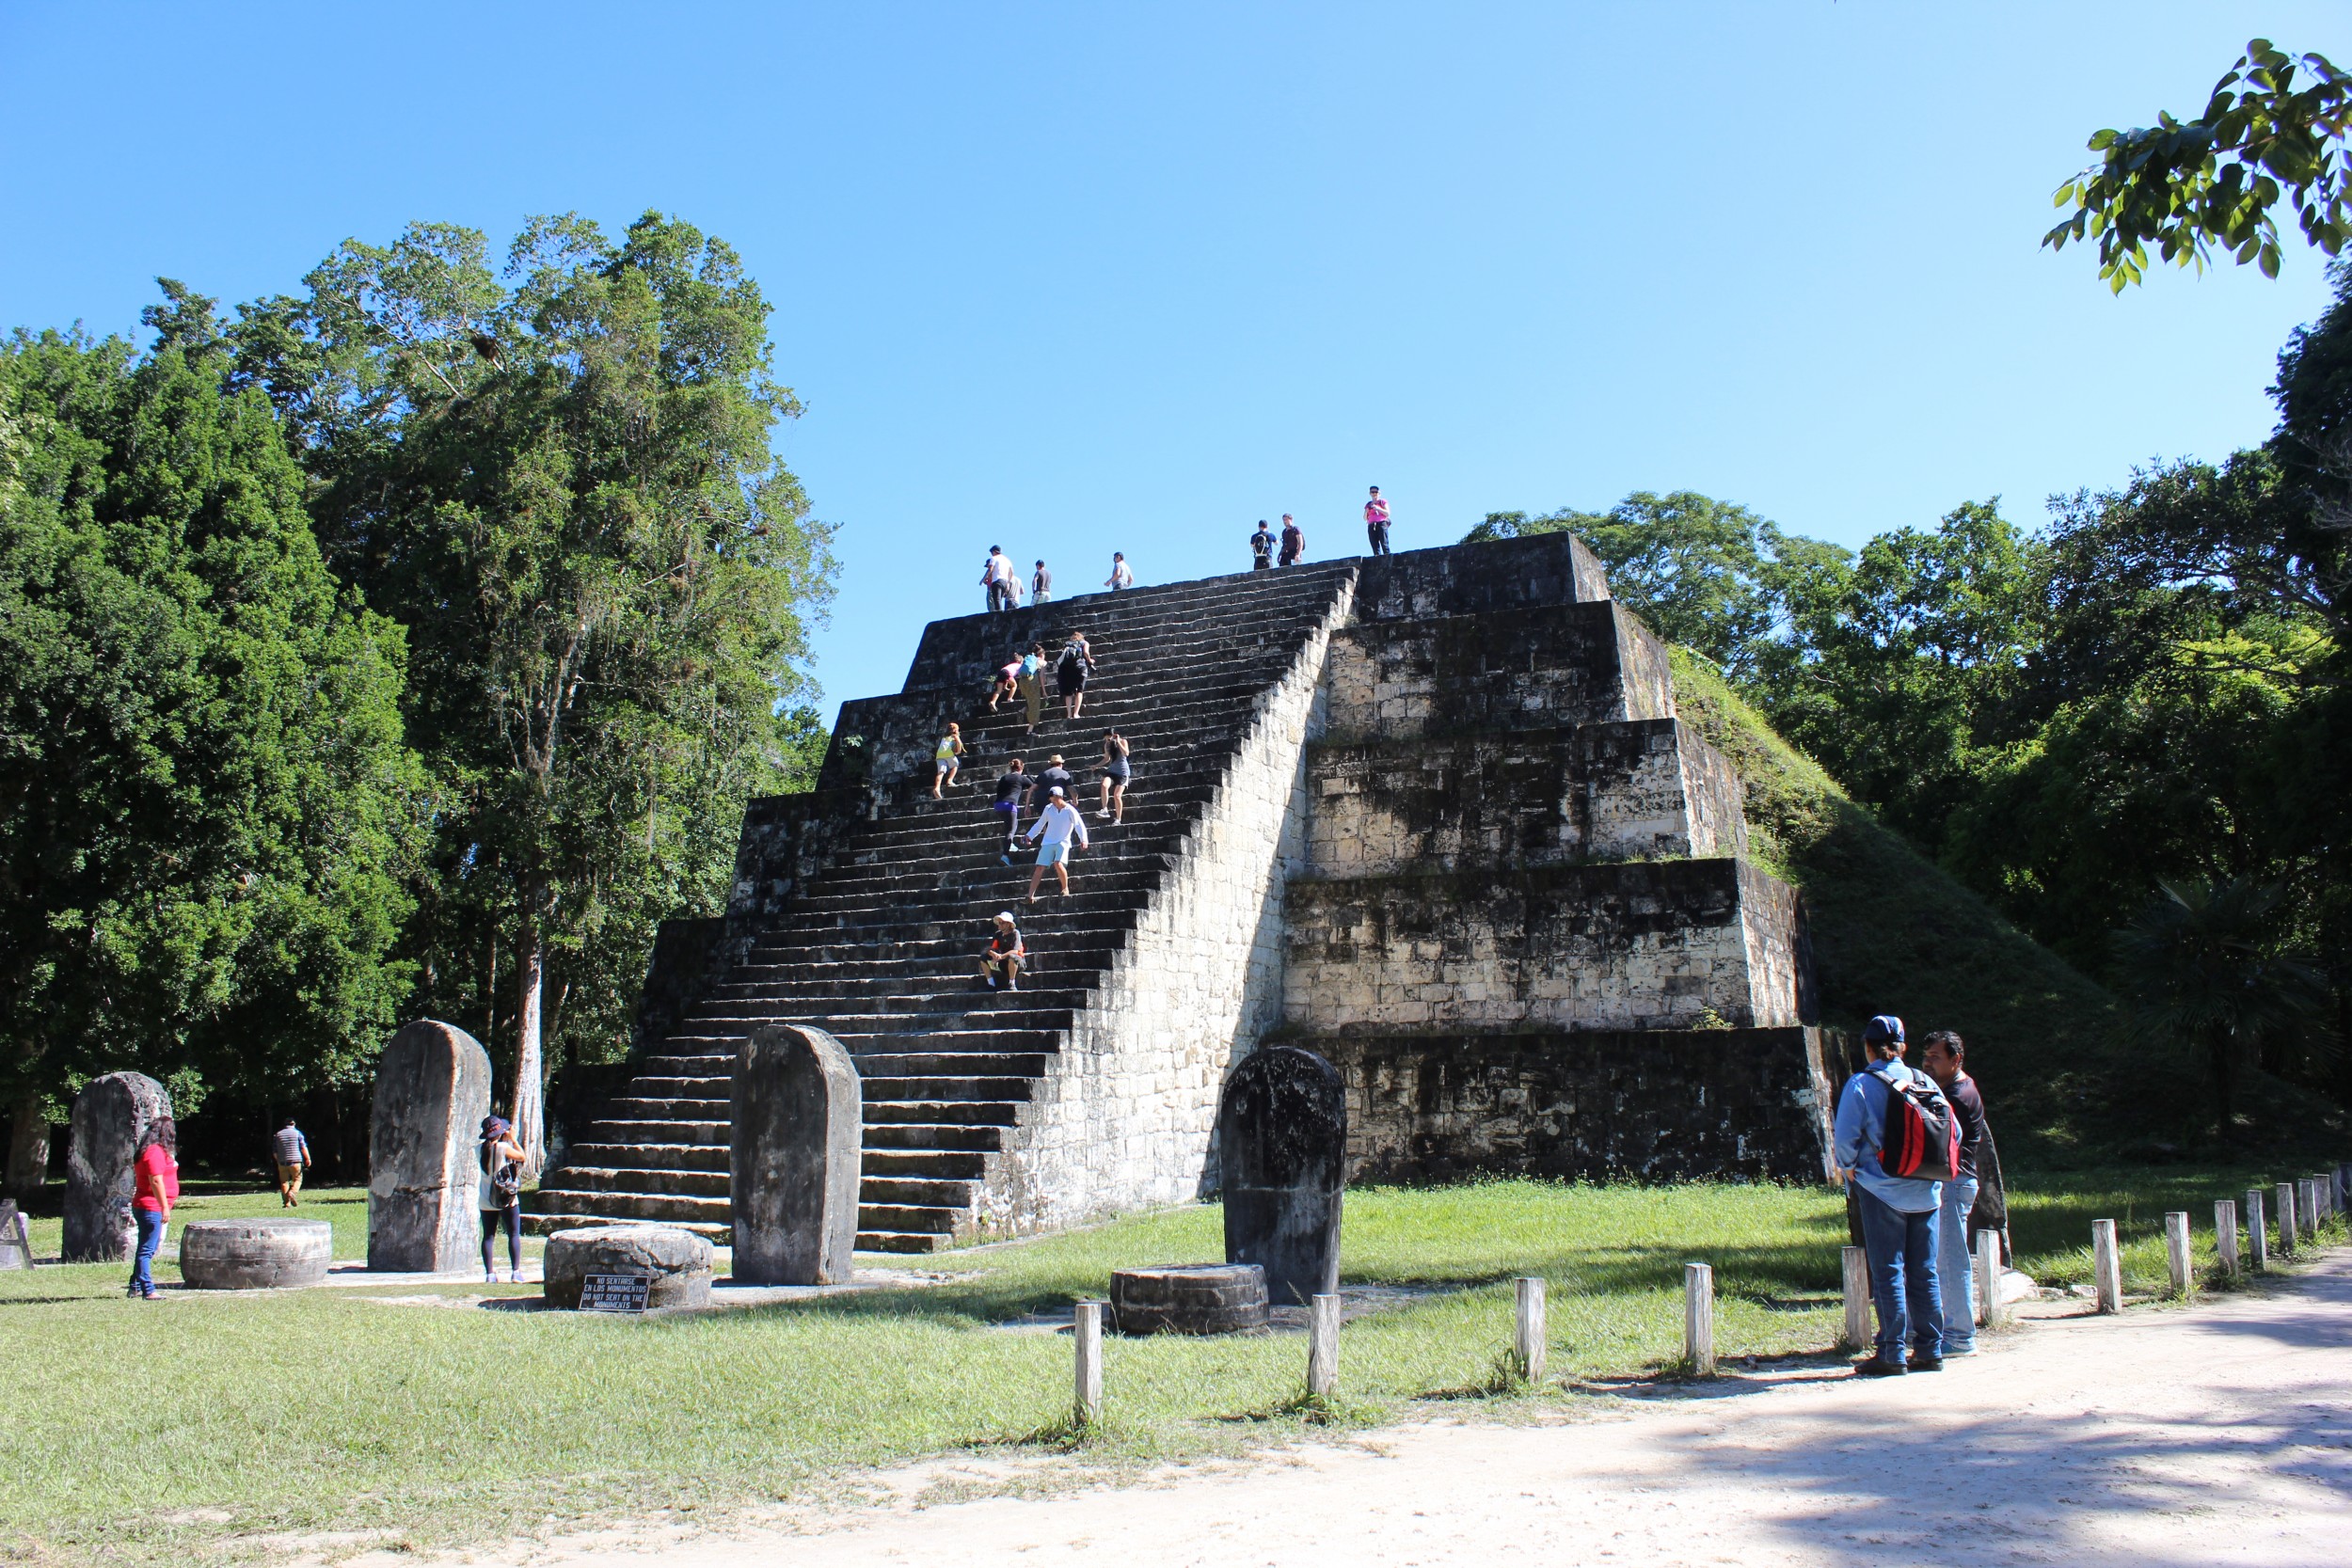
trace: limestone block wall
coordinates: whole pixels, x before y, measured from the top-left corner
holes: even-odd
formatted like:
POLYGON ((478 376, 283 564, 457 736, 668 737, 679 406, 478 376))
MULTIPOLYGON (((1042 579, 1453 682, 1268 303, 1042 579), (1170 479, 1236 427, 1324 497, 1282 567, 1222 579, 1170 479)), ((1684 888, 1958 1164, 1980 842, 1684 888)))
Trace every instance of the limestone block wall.
POLYGON ((1076 1018, 1003 1153, 991 1157, 970 1233, 999 1236, 1066 1226, 1101 1213, 1193 1199, 1215 1180, 1211 1148, 1218 1095, 1228 1070, 1280 1022, 1285 884, 1305 853, 1304 753, 1320 722, 1319 689, 1334 627, 1347 617, 1350 594, 1343 588, 1330 615, 1308 641, 1288 675, 1269 691, 1203 817, 1129 935, 1105 980, 1076 1018))
POLYGON ((1823 1176, 1832 1077, 1818 1027, 1654 1032, 1514 1033, 1395 1036, 1362 1030, 1299 1041, 1331 1059, 1346 1085, 1351 1180, 1421 1181, 1502 1173, 1568 1179, 1629 1175, 1654 1180, 1709 1176, 1809 1180, 1823 1176))
POLYGON ((1412 621, 1372 621, 1350 628, 1335 640, 1329 669, 1329 725, 1333 736, 1347 738, 1521 730, 1673 716, 1671 683, 1662 644, 1610 600, 1412 621))
POLYGON ((1795 1023, 1801 1015, 1793 974, 1760 968, 1753 961, 1743 895, 1760 874, 1738 862, 1721 859, 1583 865, 1293 882, 1288 895, 1284 1014, 1291 1028, 1322 1035, 1360 1027, 1420 1029, 1678 1029, 1716 1020, 1743 1027, 1795 1023))
POLYGON ((1354 602, 1356 620, 1360 623, 1476 614, 1530 606, 1555 606, 1608 599, 1611 595, 1603 565, 1580 538, 1565 532, 1440 549, 1424 549, 1361 561, 1354 602))
POLYGON ((1310 749, 1310 872, 1326 878, 1386 875, 1406 871, 1566 863, 1578 861, 1728 856, 1744 852, 1746 837, 1738 779, 1719 753, 1677 719, 1600 723, 1574 729, 1357 742, 1321 742, 1310 749))

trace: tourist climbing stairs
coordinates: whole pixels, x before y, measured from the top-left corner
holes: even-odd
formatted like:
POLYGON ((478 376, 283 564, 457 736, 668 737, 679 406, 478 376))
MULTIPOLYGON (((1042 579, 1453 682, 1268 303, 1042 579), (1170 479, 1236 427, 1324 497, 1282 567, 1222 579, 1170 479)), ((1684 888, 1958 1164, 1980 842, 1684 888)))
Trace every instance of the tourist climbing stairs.
MULTIPOLYGON (((973 1197, 1081 1010, 1179 859, 1263 704, 1343 602, 1356 569, 1344 563, 1255 573, 1077 599, 1004 617, 1003 663, 1041 639, 1051 660, 1071 626, 1086 630, 1097 665, 1079 721, 1065 721, 1048 669, 1045 718, 1032 737, 1018 698, 990 712, 977 680, 959 711, 967 749, 957 786, 933 801, 929 773, 880 782, 879 812, 851 829, 845 848, 755 940, 748 956, 686 1014, 675 1035, 648 1050, 626 1093, 567 1148, 532 1199, 533 1225, 542 1230, 615 1219, 659 1220, 720 1238, 728 1228, 730 1074, 739 1041, 769 1022, 821 1026, 851 1052, 863 1079, 865 1126, 858 1248, 923 1253, 985 1227, 973 1197), (1074 777, 1093 845, 1072 861, 1071 895, 1057 897, 1049 869, 1035 905, 1025 902, 1034 852, 1007 853, 992 785, 1012 756, 1036 774, 1056 752, 1074 777), (976 975, 976 959, 997 911, 1019 916, 1032 966, 1015 993, 990 992, 976 975), (1115 728, 1130 742, 1133 776, 1120 826, 1099 816, 1103 736, 1115 728)), ((912 680, 901 699, 937 706, 941 692, 912 680)))

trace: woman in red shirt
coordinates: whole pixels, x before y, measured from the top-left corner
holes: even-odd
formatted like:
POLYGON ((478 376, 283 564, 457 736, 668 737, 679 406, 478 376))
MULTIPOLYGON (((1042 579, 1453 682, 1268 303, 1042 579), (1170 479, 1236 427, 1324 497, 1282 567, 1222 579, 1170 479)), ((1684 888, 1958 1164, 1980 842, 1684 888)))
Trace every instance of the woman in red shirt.
POLYGON ((126 1292, 151 1301, 158 1297, 151 1275, 151 1265, 180 1191, 176 1160, 176 1126, 168 1116, 156 1117, 148 1127, 133 1167, 134 1189, 133 1209, 137 1229, 135 1264, 126 1292))

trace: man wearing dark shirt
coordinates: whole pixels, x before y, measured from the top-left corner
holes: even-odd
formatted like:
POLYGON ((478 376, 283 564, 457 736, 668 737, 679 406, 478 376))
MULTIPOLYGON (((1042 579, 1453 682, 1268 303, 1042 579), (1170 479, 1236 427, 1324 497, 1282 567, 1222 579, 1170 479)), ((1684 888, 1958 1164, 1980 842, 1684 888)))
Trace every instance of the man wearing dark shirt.
POLYGON ((1273 568, 1277 543, 1276 537, 1269 530, 1264 520, 1259 520, 1256 531, 1249 537, 1253 559, 1253 569, 1269 570, 1273 568))
POLYGON ((1037 775, 1032 788, 1033 798, 1041 802, 1049 798, 1055 788, 1061 788, 1067 796, 1074 799, 1075 793, 1074 776, 1065 768, 1063 756, 1056 752, 1049 759, 1047 767, 1037 775))
POLYGON ((1977 1316, 1974 1272, 1969 1252, 1968 1222, 1979 1187, 1978 1159, 1986 1140, 1986 1116, 1977 1084, 1964 1070, 1964 1042, 1956 1033, 1942 1030, 1927 1036, 1921 1066, 1942 1089, 1958 1120, 1959 1156, 1955 1179, 1946 1182, 1936 1226, 1939 1281, 1945 1318, 1944 1356, 1974 1354, 1977 1316))
POLYGON ((1304 531, 1296 525, 1292 515, 1285 513, 1282 518, 1279 562, 1279 566, 1288 566, 1304 559, 1304 531))
POLYGON ((998 815, 1005 834, 1007 852, 1002 863, 1009 864, 1009 852, 1017 846, 1020 814, 1027 800, 1033 781, 1025 772, 1022 759, 1014 757, 1008 763, 1008 769, 996 782, 993 810, 998 815))

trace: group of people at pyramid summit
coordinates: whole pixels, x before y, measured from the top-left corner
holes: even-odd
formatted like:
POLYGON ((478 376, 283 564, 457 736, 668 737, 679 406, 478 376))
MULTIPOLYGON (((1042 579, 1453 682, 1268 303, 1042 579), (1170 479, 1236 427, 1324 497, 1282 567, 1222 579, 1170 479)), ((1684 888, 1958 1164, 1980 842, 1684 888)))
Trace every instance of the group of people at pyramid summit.
MULTIPOLYGON (((1010 611, 1026 602, 1034 607, 1053 602, 1054 577, 1045 560, 1039 558, 1025 577, 1000 546, 992 545, 979 579, 989 612, 1010 611)), ((1294 565, 1306 558, 1305 533, 1290 514, 1284 513, 1279 536, 1262 518, 1249 541, 1254 570, 1294 565)), ((1390 504, 1375 484, 1362 510, 1370 554, 1382 557, 1390 553, 1390 504)), ((1136 578, 1122 552, 1114 551, 1110 573, 1102 587, 1116 594, 1132 588, 1136 578)))
POLYGON ((1851 1226, 1866 1254, 1876 1321, 1875 1347, 1855 1371, 1872 1377, 1940 1370, 1947 1357, 1975 1354, 1979 1309, 1972 1244, 1977 1232, 2006 1232, 2005 1198, 1979 1086, 1965 1069, 1965 1042, 1949 1030, 1931 1033, 1923 1041, 1922 1071, 1904 1063, 1907 1045, 1902 1019, 1883 1014, 1870 1019, 1862 1035, 1867 1065, 1842 1086, 1836 1108, 1833 1154, 1836 1179, 1847 1190, 1851 1226))

